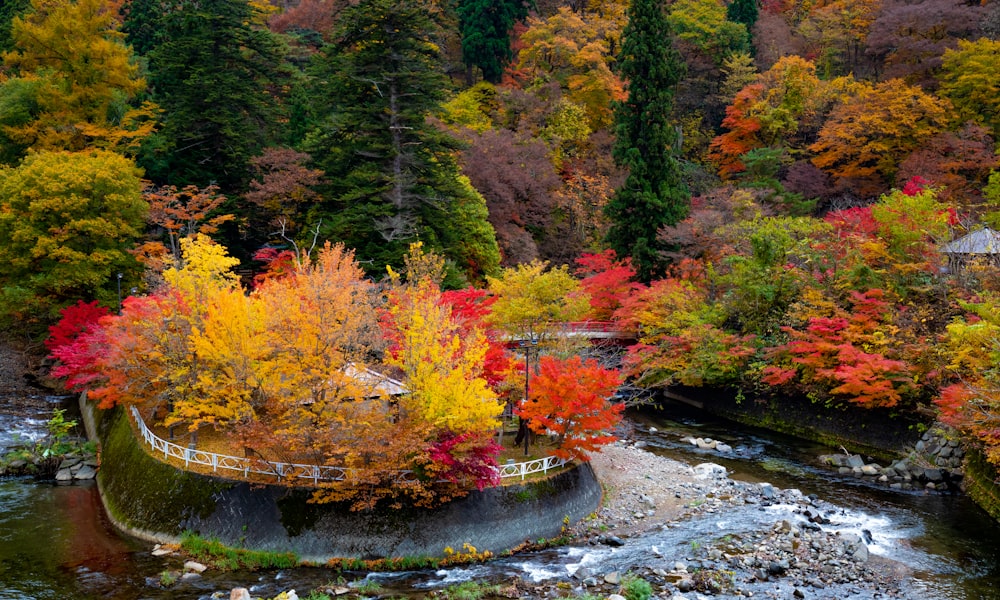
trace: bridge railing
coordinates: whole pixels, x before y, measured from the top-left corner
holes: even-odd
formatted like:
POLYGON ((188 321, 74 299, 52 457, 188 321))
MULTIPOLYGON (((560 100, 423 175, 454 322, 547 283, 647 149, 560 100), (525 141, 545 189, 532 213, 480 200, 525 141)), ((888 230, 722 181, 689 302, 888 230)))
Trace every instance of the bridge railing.
MULTIPOLYGON (((219 454, 182 446, 160 438, 147 426, 137 408, 133 405, 130 410, 142 438, 154 454, 162 454, 165 460, 172 458, 183 461, 185 468, 193 464, 212 467, 213 472, 228 471, 241 476, 245 479, 251 474, 273 476, 281 480, 311 480, 314 485, 324 482, 344 481, 350 470, 344 467, 279 462, 219 454)), ((547 472, 564 466, 571 461, 550 456, 542 459, 519 463, 509 463, 496 468, 500 479, 519 477, 524 480, 527 475, 547 472)), ((396 471, 398 481, 412 480, 415 476, 412 471, 396 471)))

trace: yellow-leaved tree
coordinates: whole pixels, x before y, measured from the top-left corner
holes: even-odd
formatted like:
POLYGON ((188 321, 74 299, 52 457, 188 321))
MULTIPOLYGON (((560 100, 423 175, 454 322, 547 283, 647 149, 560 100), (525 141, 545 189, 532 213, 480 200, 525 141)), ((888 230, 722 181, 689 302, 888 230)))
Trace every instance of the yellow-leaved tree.
POLYGON ((4 55, 4 64, 17 74, 0 85, 0 101, 7 106, 0 123, 5 139, 3 158, 9 162, 16 160, 26 149, 79 151, 88 148, 100 148, 118 151, 133 149, 153 130, 157 107, 149 102, 136 107, 133 101, 145 87, 138 64, 119 29, 118 3, 111 0, 32 0, 30 12, 13 19, 11 30, 15 50, 4 55))

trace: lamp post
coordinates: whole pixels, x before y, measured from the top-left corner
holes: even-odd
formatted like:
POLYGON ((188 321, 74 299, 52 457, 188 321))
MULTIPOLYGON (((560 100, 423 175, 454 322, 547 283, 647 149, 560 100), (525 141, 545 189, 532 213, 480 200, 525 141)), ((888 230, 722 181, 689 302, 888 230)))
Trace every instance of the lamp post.
MULTIPOLYGON (((537 350, 538 338, 532 333, 528 339, 518 340, 518 347, 524 351, 525 359, 525 384, 524 403, 526 404, 529 400, 530 370, 530 353, 533 348, 537 350)), ((524 443, 524 455, 528 456, 529 452, 530 432, 527 426, 527 420, 523 415, 520 419, 518 436, 523 437, 524 443)))
POLYGON ((118 309, 118 314, 121 315, 122 311, 122 305, 121 284, 123 275, 120 271, 117 275, 117 287, 118 309))

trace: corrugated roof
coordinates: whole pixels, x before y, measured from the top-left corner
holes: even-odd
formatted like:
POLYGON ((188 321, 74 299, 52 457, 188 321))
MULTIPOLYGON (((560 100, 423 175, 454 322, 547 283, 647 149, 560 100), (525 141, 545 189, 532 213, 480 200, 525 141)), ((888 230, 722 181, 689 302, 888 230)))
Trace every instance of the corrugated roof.
POLYGON ((942 247, 942 252, 946 254, 1000 254, 1000 233, 989 228, 985 228, 980 229, 947 244, 942 247))

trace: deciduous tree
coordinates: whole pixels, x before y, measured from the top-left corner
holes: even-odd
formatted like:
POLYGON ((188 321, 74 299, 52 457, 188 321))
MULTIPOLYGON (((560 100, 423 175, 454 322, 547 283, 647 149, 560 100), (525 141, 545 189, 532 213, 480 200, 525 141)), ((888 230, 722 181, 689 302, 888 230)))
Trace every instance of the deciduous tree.
POLYGON ((145 86, 136 61, 118 29, 117 5, 107 0, 34 0, 30 11, 12 21, 11 34, 15 50, 4 54, 4 63, 16 75, 0 84, 0 103, 7 105, 0 120, 6 141, 5 157, 12 163, 25 149, 78 151, 87 148, 98 148, 135 151, 138 142, 151 133, 155 112, 152 104, 137 108, 131 104, 145 86))
POLYGON ((61 308, 80 299, 96 299, 108 307, 115 304, 118 283, 127 288, 137 281, 138 265, 128 250, 139 237, 148 205, 141 199, 139 171, 131 160, 107 151, 80 152, 40 152, 29 155, 18 167, 0 171, 0 281, 2 313, 25 324, 42 323, 54 319, 61 308), (122 273, 124 278, 120 283, 116 273, 122 273))
POLYGON ((565 360, 544 355, 540 360, 539 370, 533 381, 529 400, 519 407, 518 413, 527 420, 531 429, 537 433, 555 435, 558 448, 552 453, 559 457, 587 460, 587 454, 616 439, 611 432, 620 420, 624 405, 609 400, 621 383, 619 372, 600 366, 595 359, 582 360, 578 355, 565 360))
POLYGON ((895 174, 901 160, 914 150, 945 128, 949 120, 947 101, 940 100, 898 79, 893 79, 862 90, 856 96, 847 99, 833 110, 819 134, 816 142, 808 148, 817 154, 812 160, 815 165, 862 194, 868 195, 882 191, 895 174))

